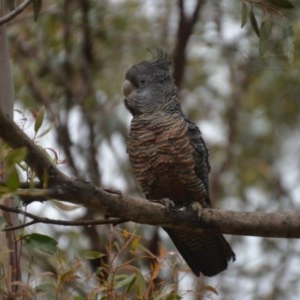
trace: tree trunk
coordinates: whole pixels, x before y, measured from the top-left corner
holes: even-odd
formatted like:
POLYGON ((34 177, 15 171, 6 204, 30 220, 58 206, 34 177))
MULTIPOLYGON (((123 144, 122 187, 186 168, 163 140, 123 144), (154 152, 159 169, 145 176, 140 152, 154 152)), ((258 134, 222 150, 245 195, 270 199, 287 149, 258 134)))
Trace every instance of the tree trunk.
MULTIPOLYGON (((14 281, 20 280, 20 276, 19 255, 20 251, 17 240, 18 231, 13 231, 9 232, 0 232, 0 286, 0 290, 10 293, 15 292, 17 288, 10 284, 14 281)), ((6 32, 6 25, 0 25, 0 108, 5 114, 11 118, 13 118, 13 105, 14 101, 13 80, 11 69, 9 52, 8 49, 8 42, 6 32)), ((0 211, 0 217, 4 218, 5 222, 8 226, 16 226, 18 223, 18 219, 17 215, 8 212, 0 211)), ((0 161, 0 181, 4 181, 6 176, 4 161, 0 161)), ((7 206, 13 206, 13 199, 4 196, 0 201, 1 203, 7 206)), ((0 0, 0 16, 4 15, 4 1, 0 0)), ((0 153, 2 149, 3 143, 0 139, 0 153)))

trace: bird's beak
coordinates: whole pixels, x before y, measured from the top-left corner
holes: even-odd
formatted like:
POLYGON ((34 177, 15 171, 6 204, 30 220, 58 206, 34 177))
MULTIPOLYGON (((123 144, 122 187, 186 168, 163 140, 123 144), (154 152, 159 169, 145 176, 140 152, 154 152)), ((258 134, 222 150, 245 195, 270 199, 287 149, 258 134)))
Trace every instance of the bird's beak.
POLYGON ((123 84, 123 88, 122 86, 123 92, 125 96, 126 97, 132 93, 136 88, 130 81, 126 79, 123 84))

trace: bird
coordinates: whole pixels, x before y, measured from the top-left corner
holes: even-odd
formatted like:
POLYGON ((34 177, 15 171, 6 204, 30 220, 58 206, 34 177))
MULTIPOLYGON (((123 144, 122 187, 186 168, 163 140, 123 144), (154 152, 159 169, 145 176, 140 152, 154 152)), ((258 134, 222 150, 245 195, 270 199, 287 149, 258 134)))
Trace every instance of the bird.
MULTIPOLYGON (((157 48, 151 59, 143 61, 134 65, 127 70, 123 86, 124 100, 125 106, 132 115, 129 133, 127 141, 127 151, 133 171, 143 193, 149 201, 159 199, 164 200, 169 199, 171 207, 177 208, 190 206, 197 210, 212 207, 209 192, 209 180, 208 176, 210 171, 209 152, 200 130, 183 112, 180 103, 179 93, 171 73, 172 59, 167 53, 157 48)), ((216 230, 193 231, 186 229, 163 227, 169 236, 181 255, 195 275, 214 276, 227 269, 229 260, 235 261, 235 254, 226 240, 220 232, 216 230)))

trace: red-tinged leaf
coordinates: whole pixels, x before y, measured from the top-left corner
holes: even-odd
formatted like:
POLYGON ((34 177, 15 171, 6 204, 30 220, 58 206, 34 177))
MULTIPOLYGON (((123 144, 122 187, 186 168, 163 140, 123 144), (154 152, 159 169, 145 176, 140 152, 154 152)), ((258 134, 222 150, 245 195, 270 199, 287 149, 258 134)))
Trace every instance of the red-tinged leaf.
POLYGON ((59 164, 66 164, 68 161, 66 158, 61 160, 60 159, 59 164))
POLYGON ((35 120, 37 118, 38 112, 34 110, 31 110, 32 115, 35 120))
POLYGON ((218 295, 218 294, 217 290, 213 287, 209 285, 206 285, 205 288, 206 291, 209 291, 217 295, 218 295))
POLYGON ((161 265, 159 263, 155 263, 152 265, 151 272, 151 280, 155 280, 158 276, 161 269, 161 265))
POLYGON ((127 239, 127 237, 128 239, 130 235, 128 231, 124 230, 122 232, 122 236, 127 239))

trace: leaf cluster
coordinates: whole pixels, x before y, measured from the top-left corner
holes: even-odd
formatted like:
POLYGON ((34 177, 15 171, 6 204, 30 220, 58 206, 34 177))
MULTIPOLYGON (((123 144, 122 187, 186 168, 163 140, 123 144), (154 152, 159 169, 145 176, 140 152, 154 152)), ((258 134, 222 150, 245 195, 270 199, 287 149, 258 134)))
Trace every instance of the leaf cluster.
POLYGON ((249 19, 252 28, 259 39, 259 52, 261 56, 265 55, 267 52, 271 53, 278 50, 274 49, 274 41, 279 38, 282 55, 286 56, 292 62, 294 58, 294 32, 292 23, 284 14, 284 9, 293 9, 295 6, 286 0, 274 0, 254 1, 248 0, 250 1, 243 1, 241 9, 241 27, 243 28, 249 19), (255 8, 260 9, 263 15, 262 16, 259 24, 257 15, 255 12, 255 8), (281 37, 277 36, 281 34, 281 37))

